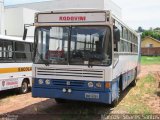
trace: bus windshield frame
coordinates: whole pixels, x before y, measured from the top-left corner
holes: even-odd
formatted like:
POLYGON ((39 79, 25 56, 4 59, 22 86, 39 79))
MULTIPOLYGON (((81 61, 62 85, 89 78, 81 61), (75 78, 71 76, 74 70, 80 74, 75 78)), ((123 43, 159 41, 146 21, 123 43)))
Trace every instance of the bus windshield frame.
POLYGON ((34 64, 46 64, 65 65, 82 65, 103 66, 110 66, 112 63, 112 37, 111 28, 108 26, 48 26, 42 27, 37 27, 35 31, 35 41, 34 60, 34 64))

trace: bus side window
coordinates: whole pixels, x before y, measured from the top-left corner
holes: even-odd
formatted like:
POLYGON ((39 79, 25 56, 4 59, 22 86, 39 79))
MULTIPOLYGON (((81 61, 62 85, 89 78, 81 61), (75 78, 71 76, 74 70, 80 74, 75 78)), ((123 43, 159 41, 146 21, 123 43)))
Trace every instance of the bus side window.
POLYGON ((31 44, 27 43, 17 42, 15 44, 15 58, 17 62, 31 62, 32 60, 31 48, 31 44))
POLYGON ((3 48, 2 46, 3 53, 2 53, 4 61, 5 62, 14 60, 13 59, 13 42, 11 41, 7 41, 9 40, 3 42, 3 48))
POLYGON ((4 59, 3 58, 2 53, 3 43, 0 39, 0 60, 4 59))
POLYGON ((120 41, 120 30, 116 27, 114 26, 113 34, 114 36, 114 51, 117 51, 118 53, 118 44, 120 41))

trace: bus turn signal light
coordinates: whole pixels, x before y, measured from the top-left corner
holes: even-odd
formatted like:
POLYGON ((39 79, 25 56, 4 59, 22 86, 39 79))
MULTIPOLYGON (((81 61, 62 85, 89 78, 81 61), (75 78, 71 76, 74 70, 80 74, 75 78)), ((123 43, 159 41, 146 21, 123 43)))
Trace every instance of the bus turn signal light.
POLYGON ((110 88, 111 84, 110 86, 110 82, 106 82, 105 84, 105 88, 110 88))

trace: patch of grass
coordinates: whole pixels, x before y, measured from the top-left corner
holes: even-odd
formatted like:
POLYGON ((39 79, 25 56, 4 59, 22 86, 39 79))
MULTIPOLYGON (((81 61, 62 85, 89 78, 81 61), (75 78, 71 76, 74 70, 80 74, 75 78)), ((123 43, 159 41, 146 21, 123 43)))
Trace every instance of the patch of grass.
POLYGON ((128 110, 130 114, 144 114, 144 115, 148 114, 152 114, 151 110, 147 107, 149 106, 147 106, 143 103, 136 103, 138 104, 133 104, 133 105, 128 107, 128 110))
POLYGON ((141 93, 146 94, 153 94, 156 90, 156 86, 155 88, 156 81, 154 77, 153 76, 149 74, 149 75, 142 79, 142 80, 138 86, 140 89, 141 93))
POLYGON ((124 97, 122 101, 117 107, 122 107, 126 108, 129 113, 132 114, 144 114, 144 115, 148 114, 152 114, 153 112, 150 108, 146 103, 147 103, 147 98, 146 100, 145 95, 150 96, 151 96, 155 93, 156 89, 155 84, 156 84, 156 80, 155 79, 152 75, 149 75, 145 77, 146 78, 141 79, 137 82, 137 86, 131 89, 128 94, 128 95, 124 97))
POLYGON ((141 64, 144 65, 149 65, 156 64, 160 64, 160 56, 142 56, 141 59, 141 64))
POLYGON ((126 109, 127 110, 129 114, 145 114, 143 115, 148 114, 152 114, 152 112, 148 106, 144 103, 143 102, 143 95, 139 94, 129 93, 129 95, 124 98, 124 102, 123 103, 119 103, 121 104, 117 106, 120 107, 122 107, 126 109))
POLYGON ((155 83, 156 81, 154 77, 152 77, 154 76, 150 74, 144 78, 144 83, 155 83))

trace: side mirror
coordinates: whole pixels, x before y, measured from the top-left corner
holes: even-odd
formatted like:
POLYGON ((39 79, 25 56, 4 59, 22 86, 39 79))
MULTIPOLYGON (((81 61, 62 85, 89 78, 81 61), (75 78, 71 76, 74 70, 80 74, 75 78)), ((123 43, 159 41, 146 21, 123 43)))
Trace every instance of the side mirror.
POLYGON ((24 41, 26 38, 28 29, 26 28, 24 28, 23 39, 24 41))
POLYGON ((120 30, 117 28, 115 28, 114 31, 114 39, 115 43, 118 43, 120 40, 120 30))

